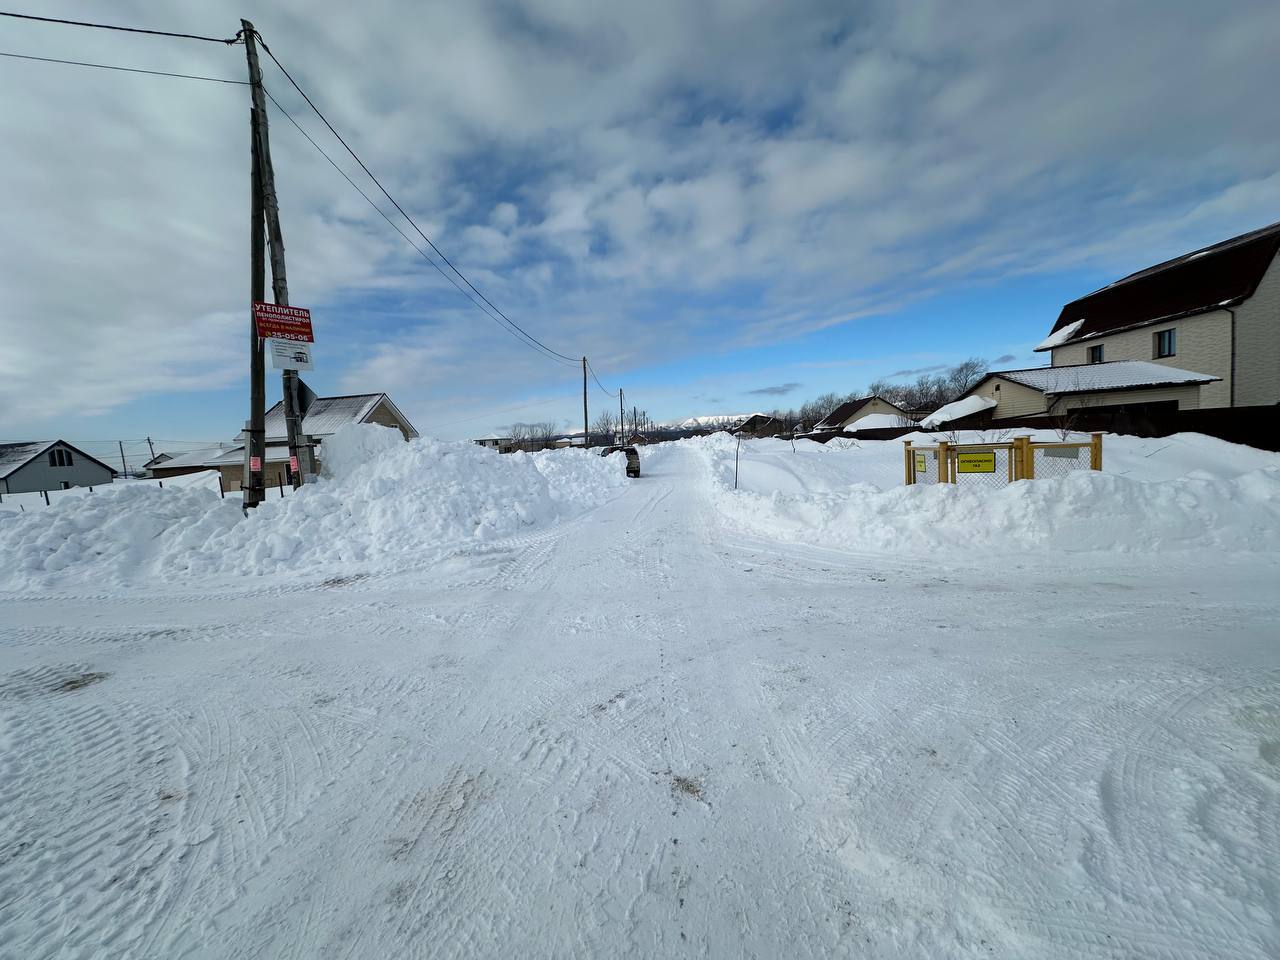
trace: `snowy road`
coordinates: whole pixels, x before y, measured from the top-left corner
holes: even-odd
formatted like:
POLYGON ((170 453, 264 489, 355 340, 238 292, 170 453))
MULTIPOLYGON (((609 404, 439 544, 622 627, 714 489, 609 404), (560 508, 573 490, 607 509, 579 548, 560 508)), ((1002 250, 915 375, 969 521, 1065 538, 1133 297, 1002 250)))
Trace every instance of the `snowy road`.
POLYGON ((290 590, 264 578, 242 592, 119 591, 4 596, 0 630, 0 957, 893 957, 1270 957, 1280 953, 1280 687, 1277 567, 1243 563, 1197 572, 1150 557, 1096 567, 862 555, 754 539, 727 524, 711 502, 705 461, 687 447, 648 451, 645 476, 616 499, 572 521, 423 569, 290 590))

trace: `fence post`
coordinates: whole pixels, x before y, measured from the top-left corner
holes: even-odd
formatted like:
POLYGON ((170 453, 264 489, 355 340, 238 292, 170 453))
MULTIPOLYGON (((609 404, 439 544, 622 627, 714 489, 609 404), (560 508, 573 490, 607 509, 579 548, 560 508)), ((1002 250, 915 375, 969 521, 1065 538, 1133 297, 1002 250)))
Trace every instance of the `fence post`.
POLYGON ((906 485, 913 485, 915 481, 912 445, 912 441, 904 440, 904 457, 905 479, 906 485))
POLYGON ((50 505, 49 495, 47 489, 40 492, 42 492, 44 500, 45 500, 46 506, 50 505))
POLYGON ((939 441, 937 446, 938 470, 938 482, 943 484, 950 482, 949 456, 949 450, 950 444, 946 441, 939 441))
POLYGON ((1090 451, 1091 469, 1095 471, 1102 471, 1102 433, 1093 433, 1091 437, 1090 451))
POLYGON ((220 469, 218 472, 218 479, 220 494, 221 498, 225 499, 226 493, 222 475, 220 469))
POLYGON ((1023 443, 1024 460, 1023 469, 1023 478, 1030 480, 1035 479, 1035 469, 1034 446, 1031 437, 1022 437, 1023 443))

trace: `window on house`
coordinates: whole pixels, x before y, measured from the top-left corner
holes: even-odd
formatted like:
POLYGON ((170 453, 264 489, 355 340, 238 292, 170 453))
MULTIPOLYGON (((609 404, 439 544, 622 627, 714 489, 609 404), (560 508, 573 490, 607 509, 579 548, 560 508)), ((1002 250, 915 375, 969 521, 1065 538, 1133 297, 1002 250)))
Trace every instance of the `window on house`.
POLYGON ((1100 344, 1098 345, 1090 346, 1088 350, 1088 362, 1091 364, 1103 362, 1104 352, 1104 346, 1100 344))
POLYGON ((1164 358, 1176 356, 1176 327, 1171 329, 1159 331, 1153 334, 1154 347, 1153 352, 1154 358, 1164 358))
POLYGON ((69 467, 73 465, 72 455, 69 450, 60 450, 64 458, 64 465, 69 467))
POLYGON ((59 465, 57 455, 59 451, 55 449, 53 449, 48 452, 48 462, 51 467, 55 467, 59 465))
POLYGON ((73 461, 70 452, 61 448, 54 448, 48 452, 49 465, 54 467, 73 466, 73 461))

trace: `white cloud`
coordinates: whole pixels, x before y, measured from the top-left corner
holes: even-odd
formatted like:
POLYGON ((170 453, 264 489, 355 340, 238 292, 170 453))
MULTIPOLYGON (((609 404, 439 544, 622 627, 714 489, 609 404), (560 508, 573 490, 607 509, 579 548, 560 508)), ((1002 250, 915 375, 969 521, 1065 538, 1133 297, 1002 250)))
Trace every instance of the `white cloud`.
MULTIPOLYGON (((676 351, 770 342, 887 311, 964 281, 1093 263, 1128 269, 1273 218, 1280 201, 1280 131, 1266 121, 1280 72, 1269 45, 1280 28, 1280 6, 1179 3, 970 5, 960 17, 949 3, 736 2, 615 4, 572 0, 422 5, 373 0, 354 18, 343 8, 292 1, 246 5, 268 42, 426 231, 509 313, 559 350, 601 357, 602 366, 654 364, 676 351)), ((144 396, 231 383, 242 376, 247 260, 247 91, 239 88, 3 60, 0 79, 11 94, 0 114, 0 162, 8 178, 0 294, 0 426, 19 431, 40 417, 82 415, 144 396)), ((560 373, 466 306, 277 114, 271 122, 294 301, 319 307, 351 388, 394 387, 427 406, 493 384, 555 382, 560 373), (391 298, 386 318, 361 317, 362 330, 336 305, 371 291, 391 298)), ((235 78, 244 76, 242 49, 46 26, 8 24, 6 47, 18 51, 235 78)), ((188 0, 166 5, 162 26, 230 35, 235 17, 188 0)), ((267 83, 315 136, 323 130, 270 65, 267 83)), ((112 4, 110 20, 153 24, 157 10, 136 0, 112 4)), ((102 20, 100 3, 62 2, 57 15, 102 20)), ((359 172, 327 136, 343 169, 359 172)))

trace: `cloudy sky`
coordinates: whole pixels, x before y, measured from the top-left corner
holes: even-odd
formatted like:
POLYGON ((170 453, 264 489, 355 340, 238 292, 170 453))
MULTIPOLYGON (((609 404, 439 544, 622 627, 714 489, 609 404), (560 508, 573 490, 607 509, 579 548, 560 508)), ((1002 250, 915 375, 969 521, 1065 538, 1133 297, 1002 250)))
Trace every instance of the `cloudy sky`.
MULTIPOLYGON (((244 15, 421 227, 497 306, 561 354, 589 356, 602 381, 659 419, 767 408, 976 355, 1004 366, 1039 365, 1030 348, 1046 334, 1062 304, 1130 270, 1280 218, 1280 126, 1274 120, 1280 5, 1273 2, 974 3, 539 0, 443 2, 102 3, 43 0, 26 12, 230 37, 244 15)), ((0 58, 0 166, 6 181, 0 266, 0 438, 215 440, 233 435, 247 414, 248 89, 235 86, 0 58)), ((387 390, 423 433, 462 438, 520 419, 580 420, 580 371, 533 352, 469 304, 401 239, 278 112, 271 129, 293 302, 313 308, 318 369, 306 378, 321 393, 387 390)), ((243 79, 244 48, 3 20, 0 51, 243 79)), ((365 190, 374 190, 270 63, 266 85, 365 190)), ((592 409, 610 400, 592 386, 592 409)))

